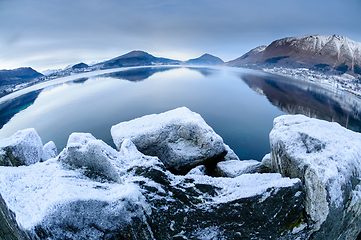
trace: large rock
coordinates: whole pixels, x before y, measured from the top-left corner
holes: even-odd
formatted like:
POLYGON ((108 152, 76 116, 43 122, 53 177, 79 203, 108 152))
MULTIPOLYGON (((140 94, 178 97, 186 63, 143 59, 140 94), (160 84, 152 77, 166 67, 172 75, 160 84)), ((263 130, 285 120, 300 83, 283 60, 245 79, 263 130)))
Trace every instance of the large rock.
POLYGON ((300 178, 304 184, 306 195, 304 203, 306 212, 309 217, 309 222, 314 232, 312 236, 315 239, 355 239, 361 231, 361 186, 360 182, 361 170, 361 134, 353 132, 342 127, 338 124, 309 118, 299 115, 294 116, 282 116, 275 119, 273 129, 270 134, 271 152, 271 168, 285 176, 293 178, 300 178))
POLYGON ((0 138, 0 166, 13 166, 30 165, 40 161, 43 153, 43 147, 41 139, 34 128, 28 128, 30 129, 21 130, 17 132, 8 138, 0 138))
POLYGON ((117 170, 116 166, 120 164, 119 153, 114 149, 109 146, 102 141, 97 139, 89 133, 72 133, 69 137, 66 148, 59 154, 59 160, 73 167, 80 168, 85 171, 87 175, 93 178, 97 178, 98 177, 103 178, 117 182, 120 182, 120 175, 117 170))
POLYGON ((215 133, 211 127, 205 122, 199 114, 192 112, 187 107, 182 107, 164 113, 149 115, 126 122, 119 123, 111 128, 111 135, 118 150, 125 139, 130 139, 141 152, 147 155, 156 156, 163 162, 167 169, 177 173, 185 173, 195 166, 209 163, 226 154, 225 146, 221 137, 215 133))

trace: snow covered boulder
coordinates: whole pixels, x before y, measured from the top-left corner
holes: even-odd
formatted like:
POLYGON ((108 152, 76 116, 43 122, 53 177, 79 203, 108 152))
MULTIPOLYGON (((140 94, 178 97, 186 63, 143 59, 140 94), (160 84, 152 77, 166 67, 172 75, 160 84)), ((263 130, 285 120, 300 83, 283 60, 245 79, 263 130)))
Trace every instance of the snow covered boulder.
POLYGON ((56 146, 54 142, 52 141, 50 141, 44 145, 43 148, 43 154, 41 160, 44 161, 48 160, 49 159, 54 158, 58 155, 56 146))
POLYGON ((224 156, 226 152, 225 146, 221 137, 215 133, 211 127, 207 124, 200 115, 191 111, 187 107, 182 107, 164 113, 149 115, 126 122, 119 123, 111 128, 111 135, 118 150, 125 139, 130 139, 135 145, 139 151, 147 155, 156 156, 162 161, 167 169, 177 173, 185 173, 194 167, 224 156))
MULTIPOLYGON (((87 239, 91 240, 106 239, 153 239, 151 230, 147 222, 148 208, 138 186, 130 181, 119 184, 109 181, 98 181, 85 177, 79 169, 70 168, 65 164, 55 159, 27 166, 23 166, 16 168, 0 167, 0 192, 7 206, 16 216, 16 221, 31 239, 69 239, 76 240, 87 239)), ((20 238, 8 238, 12 239, 22 239, 20 238)))
POLYGON ((30 129, 21 130, 17 132, 8 138, 0 138, 0 166, 13 166, 30 165, 40 161, 43 153, 43 147, 41 139, 34 128, 28 128, 30 129))
POLYGON ((270 134, 271 154, 271 164, 273 169, 285 176, 293 178, 300 178, 304 184, 306 196, 304 203, 306 212, 309 217, 309 222, 314 232, 312 236, 315 239, 356 239, 361 230, 361 134, 345 129, 338 124, 309 118, 301 115, 294 116, 282 116, 275 119, 273 129, 270 134))
POLYGON ((217 176, 226 177, 235 177, 239 176, 243 174, 252 173, 260 173, 265 172, 262 163, 258 161, 254 160, 230 160, 226 161, 218 162, 216 166, 216 174, 217 176))
POLYGON ((117 182, 120 182, 120 175, 116 167, 121 165, 121 161, 119 157, 119 152, 112 148, 102 141, 97 139, 89 133, 72 133, 69 137, 66 148, 59 154, 59 160, 73 167, 82 169, 86 175, 92 178, 103 178, 117 182))

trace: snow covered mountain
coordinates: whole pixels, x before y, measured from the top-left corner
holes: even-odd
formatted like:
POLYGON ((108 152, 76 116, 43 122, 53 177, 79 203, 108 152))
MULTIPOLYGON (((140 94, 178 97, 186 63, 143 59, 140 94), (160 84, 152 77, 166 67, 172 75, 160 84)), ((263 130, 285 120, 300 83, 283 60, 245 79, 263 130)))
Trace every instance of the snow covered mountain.
POLYGON ((335 35, 331 36, 315 35, 305 35, 307 36, 291 37, 276 40, 266 47, 262 46, 253 49, 239 58, 236 59, 227 63, 228 66, 233 66, 238 67, 253 64, 271 66, 300 67, 314 68, 317 69, 334 70, 355 75, 361 75, 361 43, 356 42, 351 40, 346 37, 335 35))

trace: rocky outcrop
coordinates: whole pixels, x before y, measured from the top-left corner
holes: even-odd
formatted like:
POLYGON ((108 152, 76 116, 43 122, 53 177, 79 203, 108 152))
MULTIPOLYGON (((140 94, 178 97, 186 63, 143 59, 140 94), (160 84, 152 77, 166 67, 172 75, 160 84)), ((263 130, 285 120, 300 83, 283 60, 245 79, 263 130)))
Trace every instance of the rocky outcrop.
MULTIPOLYGON (((185 176, 177 176, 169 172, 158 158, 145 156, 138 151, 130 140, 124 140, 118 155, 118 161, 123 163, 113 165, 115 170, 121 175, 121 184, 101 178, 94 178, 81 168, 74 168, 55 158, 17 171, 2 169, 0 192, 5 192, 7 201, 16 214, 18 222, 32 235, 40 239, 190 239, 219 238, 223 239, 252 238, 262 239, 275 238, 287 239, 306 235, 303 213, 303 188, 300 179, 282 178, 280 174, 247 174, 234 178, 216 178, 204 175, 189 174, 185 176), (20 178, 11 184, 11 179, 20 178), (4 185, 9 187, 8 191, 4 189, 4 185)), ((80 141, 84 147, 87 141, 97 141, 89 135, 74 134, 69 142, 80 141)), ((82 166, 94 166, 93 162, 99 161, 97 167, 102 168, 103 159, 88 155, 89 164, 83 163, 82 166)), ((100 172, 93 167, 94 172, 100 172)), ((110 172, 103 172, 104 176, 110 172)))
POLYGON ((0 138, 0 166, 15 166, 28 165, 33 164, 40 161, 43 154, 43 147, 41 139, 33 127, 28 129, 22 130, 17 132, 9 138, 0 138))
POLYGON ((275 119, 273 129, 270 134, 271 152, 271 167, 284 176, 301 179, 305 187, 306 197, 304 203, 308 220, 313 232, 312 239, 355 239, 361 231, 361 183, 360 179, 361 171, 361 134, 353 132, 342 127, 338 124, 309 118, 301 115, 295 116, 282 116, 275 119))
POLYGON ((185 173, 195 166, 203 164, 212 163, 227 154, 226 148, 221 137, 215 133, 211 127, 207 125, 200 115, 195 113, 184 107, 156 115, 150 115, 127 122, 123 122, 116 125, 111 128, 111 135, 118 150, 125 139, 130 139, 141 152, 147 155, 156 156, 162 161, 168 170, 178 173, 185 173))
MULTIPOLYGON (((16 221, 35 239, 208 239, 216 238, 221 239, 253 238, 262 239, 274 238, 287 239, 308 236, 305 222, 303 202, 304 195, 302 182, 298 179, 283 178, 279 173, 255 174, 242 174, 233 178, 218 178, 207 175, 208 171, 205 166, 197 166, 186 175, 175 175, 168 171, 166 165, 156 157, 147 156, 138 151, 136 147, 130 139, 119 140, 119 152, 87 133, 72 133, 69 138, 66 148, 55 158, 20 168, 0 167, 0 191, 9 207, 16 215, 16 221)), ((144 118, 150 120, 154 129, 158 120, 163 123, 163 127, 168 131, 161 132, 159 127, 156 132, 159 136, 170 134, 176 141, 195 141, 212 147, 215 141, 227 159, 239 159, 234 153, 204 121, 201 117, 185 108, 166 113, 144 118), (174 125, 168 123, 177 123, 177 131, 173 132, 174 125), (190 136, 197 136, 193 140, 189 140, 190 136), (207 137, 202 138, 200 133, 207 137)), ((189 146, 181 143, 178 147, 188 150, 189 146)), ((147 128, 145 124, 142 128, 135 128, 140 132, 147 128)), ((188 162, 189 166, 194 166, 193 162, 188 162)))

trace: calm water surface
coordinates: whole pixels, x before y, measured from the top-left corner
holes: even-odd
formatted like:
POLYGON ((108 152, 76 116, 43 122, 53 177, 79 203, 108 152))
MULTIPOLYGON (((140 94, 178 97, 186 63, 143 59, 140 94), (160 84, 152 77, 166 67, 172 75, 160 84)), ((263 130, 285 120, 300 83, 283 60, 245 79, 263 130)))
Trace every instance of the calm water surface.
POLYGON ((338 121, 343 125, 356 131, 361 131, 361 104, 359 99, 343 92, 329 91, 307 83, 295 81, 291 79, 255 71, 229 68, 163 68, 139 68, 103 75, 86 78, 81 78, 74 81, 62 83, 25 94, 0 105, 0 137, 8 137, 18 130, 32 127, 36 129, 44 143, 51 140, 55 142, 60 152, 65 146, 69 135, 73 132, 90 132, 96 137, 113 146, 110 131, 111 126, 123 121, 127 121, 148 114, 159 113, 179 107, 184 106, 200 114, 206 121, 224 140, 236 153, 242 159, 254 159, 259 160, 270 151, 268 135, 271 130, 274 118, 284 114, 294 114, 301 113, 306 115, 331 121, 338 121))

